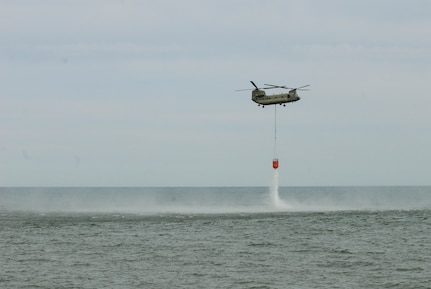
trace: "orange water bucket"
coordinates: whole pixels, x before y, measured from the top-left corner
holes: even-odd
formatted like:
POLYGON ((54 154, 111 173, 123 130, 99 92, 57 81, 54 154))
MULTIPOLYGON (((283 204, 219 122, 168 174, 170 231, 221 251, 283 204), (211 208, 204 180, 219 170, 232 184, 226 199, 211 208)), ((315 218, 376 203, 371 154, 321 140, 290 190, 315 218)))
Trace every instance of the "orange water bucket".
POLYGON ((279 162, 277 158, 273 159, 272 165, 273 163, 273 168, 276 169, 279 167, 279 162))

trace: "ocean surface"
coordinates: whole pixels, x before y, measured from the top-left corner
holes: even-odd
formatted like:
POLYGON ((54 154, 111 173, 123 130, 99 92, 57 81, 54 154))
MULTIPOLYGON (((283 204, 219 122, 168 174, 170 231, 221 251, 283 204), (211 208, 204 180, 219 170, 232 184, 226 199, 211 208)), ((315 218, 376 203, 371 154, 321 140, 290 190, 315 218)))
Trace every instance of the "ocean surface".
POLYGON ((431 288, 431 187, 283 187, 279 188, 251 187, 223 187, 219 188, 0 188, 0 288, 421 288, 431 288))

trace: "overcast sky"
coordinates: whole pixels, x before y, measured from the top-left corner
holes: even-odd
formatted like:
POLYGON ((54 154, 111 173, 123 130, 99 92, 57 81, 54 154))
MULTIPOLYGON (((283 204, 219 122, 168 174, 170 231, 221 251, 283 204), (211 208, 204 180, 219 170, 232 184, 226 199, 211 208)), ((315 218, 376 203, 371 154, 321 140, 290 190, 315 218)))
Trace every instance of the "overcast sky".
POLYGON ((0 3, 0 186, 268 186, 272 173, 274 118, 274 106, 258 107, 251 99, 251 92, 234 92, 251 86, 250 79, 259 85, 270 83, 293 87, 311 84, 311 91, 300 92, 301 101, 277 107, 280 186, 354 185, 431 185, 431 0, 392 1, 223 1, 134 1, 130 0, 6 1, 0 3))

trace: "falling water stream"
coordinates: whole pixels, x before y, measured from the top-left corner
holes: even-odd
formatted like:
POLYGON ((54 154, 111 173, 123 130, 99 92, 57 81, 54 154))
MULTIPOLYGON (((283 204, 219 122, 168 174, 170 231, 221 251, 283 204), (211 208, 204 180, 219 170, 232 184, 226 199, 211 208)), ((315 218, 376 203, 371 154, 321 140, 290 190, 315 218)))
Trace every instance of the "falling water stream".
POLYGON ((274 208, 278 209, 282 208, 286 208, 286 204, 281 200, 280 201, 279 192, 279 178, 278 167, 279 163, 277 155, 277 120, 276 105, 274 105, 274 142, 273 163, 273 176, 270 188, 270 196, 271 204, 274 208))
POLYGON ((273 177, 270 189, 270 194, 271 204, 273 207, 278 208, 280 205, 279 190, 279 176, 278 171, 279 170, 275 169, 273 171, 273 177))

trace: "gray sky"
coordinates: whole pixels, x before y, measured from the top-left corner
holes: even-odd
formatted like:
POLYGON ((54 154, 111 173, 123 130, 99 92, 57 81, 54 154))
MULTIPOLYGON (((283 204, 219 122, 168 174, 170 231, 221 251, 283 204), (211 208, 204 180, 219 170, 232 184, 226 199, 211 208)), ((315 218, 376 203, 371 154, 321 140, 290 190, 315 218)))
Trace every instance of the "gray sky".
POLYGON ((243 186, 268 185, 272 174, 274 106, 261 108, 251 101, 251 93, 233 90, 251 87, 249 81, 294 86, 310 84, 312 90, 300 93, 301 101, 277 108, 280 185, 430 185, 431 159, 431 1, 370 1, 133 1, 129 0, 77 1, 6 1, 0 3, 0 186, 243 186))

